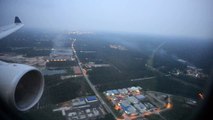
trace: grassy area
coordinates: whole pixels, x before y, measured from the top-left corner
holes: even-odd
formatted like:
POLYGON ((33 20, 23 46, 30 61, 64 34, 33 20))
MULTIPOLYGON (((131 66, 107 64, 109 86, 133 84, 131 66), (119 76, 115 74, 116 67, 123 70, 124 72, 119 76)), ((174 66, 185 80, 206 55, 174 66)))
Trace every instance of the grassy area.
POLYGON ((45 78, 46 83, 45 88, 43 95, 43 96, 40 101, 41 105, 52 104, 56 104, 62 102, 67 101, 74 98, 81 96, 85 96, 88 95, 93 94, 92 90, 90 88, 84 79, 85 78, 72 78, 64 80, 60 80, 60 76, 58 75, 52 75, 54 76, 49 76, 45 78))
POLYGON ((148 116, 145 117, 149 120, 165 120, 163 119, 158 115, 153 115, 155 114, 148 116))
POLYGON ((188 120, 192 119, 192 118, 195 114, 195 113, 198 109, 198 107, 193 107, 186 104, 185 103, 184 98, 182 97, 173 96, 172 99, 173 108, 167 111, 161 113, 161 115, 165 117, 168 120, 188 120))
POLYGON ((62 116, 61 112, 55 112, 51 111, 56 107, 53 105, 51 106, 45 107, 41 109, 37 110, 31 110, 23 115, 23 120, 65 120, 65 117, 62 116))

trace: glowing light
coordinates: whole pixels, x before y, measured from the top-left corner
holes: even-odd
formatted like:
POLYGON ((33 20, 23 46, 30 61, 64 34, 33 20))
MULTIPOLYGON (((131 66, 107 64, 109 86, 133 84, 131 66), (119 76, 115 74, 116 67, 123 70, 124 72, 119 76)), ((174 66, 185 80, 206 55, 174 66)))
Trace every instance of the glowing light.
POLYGON ((166 106, 167 110, 168 109, 172 108, 172 104, 171 103, 167 103, 166 106))
POLYGON ((204 100, 204 97, 202 93, 200 93, 198 94, 201 99, 204 100))
POLYGON ((138 90, 135 91, 138 93, 140 93, 140 91, 138 90))
POLYGON ((113 108, 116 110, 121 110, 121 107, 117 105, 113 108))

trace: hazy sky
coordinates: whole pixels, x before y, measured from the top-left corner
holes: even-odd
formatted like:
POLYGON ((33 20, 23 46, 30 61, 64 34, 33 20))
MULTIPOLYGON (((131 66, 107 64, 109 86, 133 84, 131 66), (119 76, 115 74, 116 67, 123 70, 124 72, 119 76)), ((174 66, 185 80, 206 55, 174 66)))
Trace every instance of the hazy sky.
POLYGON ((6 24, 12 22, 15 15, 19 16, 24 23, 26 27, 47 28, 63 30, 81 30, 85 31, 92 30, 98 31, 133 32, 138 33, 159 35, 174 36, 186 37, 209 38, 213 38, 213 0, 0 0, 0 25, 6 24))

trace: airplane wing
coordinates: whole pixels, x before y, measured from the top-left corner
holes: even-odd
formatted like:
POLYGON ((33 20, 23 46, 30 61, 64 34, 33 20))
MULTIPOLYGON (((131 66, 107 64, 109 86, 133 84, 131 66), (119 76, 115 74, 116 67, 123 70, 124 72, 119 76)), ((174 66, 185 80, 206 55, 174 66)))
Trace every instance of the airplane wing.
MULTIPOLYGON (((44 79, 42 74, 37 68, 30 66, 21 64, 11 63, 7 63, 0 60, 0 106, 1 106, 0 113, 1 114, 2 107, 3 106, 5 105, 5 109, 9 108, 20 111, 25 111, 33 107, 38 102, 42 95, 44 87, 44 79), (4 102, 2 106, 1 102, 4 102)), ((25 24, 22 24, 20 19, 17 17, 15 17, 15 20, 13 24, 1 27, 0 28, 0 39, 5 37, 21 28, 25 24)), ((12 110, 6 110, 7 112, 12 110)))
POLYGON ((24 26, 24 25, 19 18, 19 17, 16 16, 13 24, 0 27, 0 39, 1 39, 11 34, 19 29, 24 26))

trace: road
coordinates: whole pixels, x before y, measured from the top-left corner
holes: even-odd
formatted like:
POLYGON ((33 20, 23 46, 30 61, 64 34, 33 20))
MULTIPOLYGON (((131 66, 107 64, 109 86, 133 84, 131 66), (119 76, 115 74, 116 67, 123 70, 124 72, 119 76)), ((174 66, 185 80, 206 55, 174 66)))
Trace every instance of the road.
POLYGON ((82 72, 84 77, 86 81, 89 85, 90 87, 93 91, 97 97, 100 101, 103 106, 104 106, 108 113, 111 113, 115 119, 117 119, 116 115, 114 113, 110 108, 101 97, 95 87, 91 82, 85 72, 83 72, 83 70, 80 60, 77 55, 76 52, 75 47, 74 49, 74 44, 76 40, 77 39, 74 39, 71 45, 71 49, 73 50, 73 53, 77 61, 81 71, 82 72))
POLYGON ((131 79, 132 82, 136 81, 140 81, 145 80, 157 78, 154 76, 152 77, 147 77, 134 79, 131 79))

